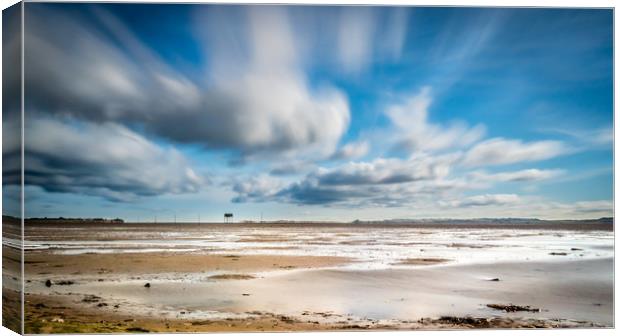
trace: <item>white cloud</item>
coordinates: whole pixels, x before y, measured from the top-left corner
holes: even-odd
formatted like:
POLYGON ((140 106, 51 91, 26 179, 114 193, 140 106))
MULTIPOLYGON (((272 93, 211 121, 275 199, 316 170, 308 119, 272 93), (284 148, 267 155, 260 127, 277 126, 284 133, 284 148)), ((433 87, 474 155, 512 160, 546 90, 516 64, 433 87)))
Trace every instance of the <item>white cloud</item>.
POLYGON ((192 169, 185 157, 175 149, 157 145, 123 126, 107 122, 102 124, 78 122, 74 120, 36 119, 28 119, 25 125, 25 184, 39 186, 50 192, 68 192, 80 194, 100 196, 115 201, 131 201, 140 196, 151 196, 169 193, 174 194, 199 192, 208 182, 192 169))
POLYGON ((379 45, 382 46, 381 50, 385 52, 390 59, 394 60, 398 60, 401 56, 404 46, 406 38, 408 19, 408 8, 398 7, 393 7, 388 15, 385 33, 381 33, 381 39, 379 45))
POLYGON ((486 194, 484 195, 479 195, 468 197, 462 199, 449 202, 443 202, 444 206, 455 207, 468 207, 491 206, 498 206, 513 204, 520 202, 520 197, 515 194, 486 194))
POLYGON ((421 154, 406 160, 398 159, 384 159, 380 158, 369 162, 350 162, 344 165, 329 169, 320 167, 299 181, 284 186, 277 190, 273 189, 255 189, 236 188, 239 200, 260 200, 258 191, 264 193, 263 200, 270 200, 277 199, 281 201, 298 204, 313 204, 350 206, 365 204, 371 204, 381 206, 396 206, 408 204, 425 194, 434 194, 462 187, 459 181, 451 181, 444 178, 449 174, 451 164, 456 161, 457 157, 450 155, 434 157, 421 154))
POLYGON ((395 104, 387 107, 386 114, 397 129, 397 138, 398 146, 408 151, 454 149, 469 146, 483 137, 485 130, 484 125, 477 125, 473 127, 469 127, 463 123, 453 123, 452 125, 446 126, 431 123, 428 119, 429 112, 428 109, 432 102, 431 91, 430 87, 424 87, 416 94, 405 98, 403 103, 395 104))
POLYGON ((521 162, 544 160, 559 156, 568 152, 568 150, 562 142, 549 140, 543 141, 524 142, 520 140, 515 140, 499 138, 493 138, 477 144, 468 151, 465 156, 463 162, 467 166, 500 165, 521 162))
MULTIPOLYGON (((225 64, 230 55, 237 50, 232 44, 242 44, 248 56, 245 63, 208 69, 211 75, 215 103, 203 112, 212 119, 201 123, 196 133, 216 134, 218 138, 244 151, 267 151, 292 152, 303 151, 303 156, 313 155, 326 156, 332 153, 341 137, 347 130, 350 119, 347 97, 340 90, 324 85, 311 90, 301 67, 289 18, 283 8, 272 6, 260 6, 247 9, 249 19, 246 32, 240 34, 241 41, 221 40, 210 35, 220 34, 220 29, 210 30, 208 39, 216 44, 208 46, 216 51, 212 62, 216 65, 225 64)), ((229 21, 224 28, 237 23, 229 21)))
MULTIPOLYGON (((68 16, 56 11, 39 8, 30 12, 31 21, 26 32, 27 89, 33 113, 41 111, 47 114, 68 115, 82 119, 140 125, 145 131, 176 143, 198 144, 208 148, 230 148, 245 156, 262 157, 264 153, 326 157, 332 154, 349 124, 350 116, 347 98, 343 92, 326 84, 310 87, 296 55, 295 40, 287 15, 280 6, 247 7, 247 22, 238 29, 240 40, 210 40, 209 50, 219 51, 209 55, 209 76, 204 81, 193 79, 168 66, 114 17, 101 10, 97 11, 102 25, 86 25, 76 16, 68 16), (244 62, 231 66, 227 59, 240 49, 245 53, 244 62)), ((224 26, 210 33, 219 34, 226 30, 224 26)))
POLYGON ((320 168, 312 177, 317 179, 320 184, 329 185, 392 184, 411 182, 413 181, 434 179, 447 176, 450 170, 450 165, 454 160, 452 156, 433 157, 425 155, 420 155, 407 160, 378 158, 370 162, 350 162, 342 166, 331 169, 320 168))
POLYGON ((565 218, 594 218, 613 215, 613 204, 609 201, 595 201, 562 203, 535 196, 523 196, 513 193, 494 193, 467 196, 463 193, 492 187, 495 183, 508 182, 529 182, 552 178, 561 174, 562 170, 527 169, 513 172, 489 173, 478 171, 467 174, 463 178, 449 176, 451 168, 459 159, 458 155, 437 156, 421 154, 411 159, 377 159, 367 162, 352 162, 332 168, 318 168, 300 180, 292 183, 277 179, 250 178, 235 188, 237 196, 234 200, 240 202, 262 202, 271 201, 309 206, 320 206, 321 211, 328 211, 332 208, 349 208, 377 218, 396 218, 397 214, 403 218, 436 217, 469 218, 482 217, 531 217, 560 219, 565 218), (484 214, 479 213, 484 208, 484 214))
POLYGON ((280 180, 266 175, 257 175, 244 180, 240 180, 234 183, 233 187, 233 191, 237 193, 237 196, 232 199, 232 202, 241 203, 253 201, 256 202, 264 202, 273 199, 278 191, 284 186, 280 180))
POLYGON ((555 169, 550 170, 540 169, 526 169, 517 171, 494 173, 489 173, 478 171, 469 173, 469 175, 474 181, 487 182, 525 182, 538 181, 553 178, 561 175, 564 171, 555 169))
POLYGON ((332 155, 332 159, 339 160, 345 160, 356 159, 360 158, 364 156, 369 152, 370 146, 368 141, 359 141, 355 142, 351 142, 346 144, 339 149, 332 155))
POLYGON ((288 161, 284 162, 278 162, 274 164, 269 173, 269 174, 278 176, 299 174, 300 173, 305 173, 312 170, 316 168, 316 165, 313 163, 305 161, 288 161))
MULTIPOLYGON (((489 207, 516 207, 521 199, 516 194, 490 194, 458 198, 463 192, 490 188, 499 183, 514 182, 533 182, 554 178, 562 174, 562 169, 524 169, 516 171, 489 173, 483 170, 469 171, 474 167, 540 160, 567 153, 566 147, 559 141, 524 142, 519 140, 495 138, 480 142, 484 134, 484 125, 469 127, 463 123, 447 125, 431 123, 429 119, 429 108, 432 102, 430 88, 424 87, 419 93, 405 98, 403 103, 390 105, 386 112, 396 130, 390 135, 385 132, 380 135, 409 152, 409 158, 378 158, 367 161, 351 162, 327 168, 319 167, 297 182, 289 183, 277 190, 273 189, 239 193, 239 200, 275 200, 297 204, 353 207, 357 206, 406 207, 417 205, 435 206, 439 205, 463 208, 482 206, 489 207), (460 175, 450 176, 454 170, 460 175), (253 194, 245 198, 244 194, 253 194)), ((333 159, 361 157, 368 153, 367 142, 353 142, 345 145, 332 155, 333 159)))
POLYGON ((346 72, 358 72, 364 68, 372 58, 372 42, 374 38, 375 28, 375 14, 371 7, 359 6, 352 6, 341 8, 340 25, 338 35, 339 45, 339 54, 341 65, 346 72))

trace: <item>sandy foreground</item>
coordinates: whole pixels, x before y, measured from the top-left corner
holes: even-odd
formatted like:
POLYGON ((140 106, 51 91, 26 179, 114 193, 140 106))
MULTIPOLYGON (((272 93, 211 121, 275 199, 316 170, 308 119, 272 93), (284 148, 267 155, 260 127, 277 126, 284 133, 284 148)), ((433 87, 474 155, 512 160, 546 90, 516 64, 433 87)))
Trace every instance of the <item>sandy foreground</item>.
POLYGON ((21 330, 21 293, 20 291, 22 283, 21 266, 21 251, 14 248, 3 246, 2 253, 2 312, 3 316, 2 325, 12 330, 21 330))
POLYGON ((60 236, 41 231, 26 244, 37 247, 25 253, 26 333, 269 331, 339 330, 397 330, 463 328, 576 327, 613 327, 613 234, 607 231, 478 230, 462 229, 452 232, 441 229, 337 230, 287 229, 252 230, 219 228, 217 232, 193 231, 183 237, 174 232, 174 239, 163 237, 159 228, 149 231, 141 228, 139 232, 121 233, 117 230, 83 233, 73 229, 60 236), (127 238, 122 244, 115 239, 119 235, 127 238))
MULTIPOLYGON (((115 254, 97 255, 92 254, 63 256, 44 254, 31 255, 26 257, 26 271, 29 281, 27 287, 33 289, 32 293, 27 293, 27 316, 26 331, 31 333, 70 332, 178 331, 255 330, 303 330, 316 329, 316 325, 311 323, 299 323, 294 326, 278 327, 279 316, 262 313, 251 319, 217 319, 187 321, 183 319, 154 317, 150 314, 135 314, 134 305, 128 304, 125 310, 105 302, 115 302, 114 297, 128 298, 123 292, 114 293, 116 287, 125 284, 133 284, 123 289, 141 296, 148 295, 161 298, 168 296, 179 298, 181 304, 185 299, 173 293, 158 292, 160 285, 170 279, 166 274, 202 275, 208 281, 222 280, 228 283, 257 277, 250 273, 281 270, 304 269, 333 266, 347 262, 347 258, 331 257, 280 256, 253 255, 249 256, 227 255, 188 255, 168 253, 133 253, 120 256, 115 254), (90 293, 102 294, 104 288, 113 291, 106 299, 90 293), (52 282, 51 288, 45 285, 50 278, 52 282), (206 276, 214 272, 219 274, 206 276), (149 282, 150 288, 144 287, 149 282), (248 324, 246 320, 254 322, 248 324)), ((179 282, 172 281, 172 287, 179 282)))

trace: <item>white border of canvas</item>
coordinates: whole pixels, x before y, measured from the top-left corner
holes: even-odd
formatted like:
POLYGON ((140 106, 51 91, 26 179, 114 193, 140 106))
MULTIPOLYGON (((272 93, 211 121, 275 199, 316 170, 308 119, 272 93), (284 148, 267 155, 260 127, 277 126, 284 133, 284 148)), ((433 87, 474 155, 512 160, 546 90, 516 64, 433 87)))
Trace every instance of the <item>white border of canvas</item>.
MULTIPOLYGON (((589 7, 614 8, 614 140, 618 133, 618 121, 615 117, 616 105, 618 94, 618 88, 615 84, 618 72, 617 64, 618 56, 615 52, 615 46, 619 32, 618 27, 615 23, 617 18, 617 11, 615 11, 615 1, 611 0, 475 0, 389 0, 385 1, 341 0, 337 1, 329 0, 299 0, 277 1, 241 0, 237 1, 223 0, 198 1, 168 0, 130 1, 126 0, 112 1, 82 0, 72 0, 49 1, 30 0, 26 2, 93 2, 164 3, 249 3, 316 4, 370 5, 447 6, 514 7, 589 7)), ((607 335, 612 335, 616 334, 616 329, 564 329, 522 330, 517 329, 505 330, 486 330, 477 329, 473 330, 423 331, 394 331, 372 332, 373 336, 390 336, 405 335, 422 336, 445 335, 472 335, 483 334, 487 336, 505 335, 512 336, 538 334, 543 336, 568 335, 586 335, 590 336, 607 335)), ((1 8, 4 9, 18 2, 14 0, 2 0, 1 8)), ((619 170, 615 163, 615 158, 620 153, 614 142, 614 177, 619 170)), ((15 335, 17 334, 4 327, 0 327, 0 335, 15 335)), ((620 189, 614 178, 614 210, 618 201, 615 197, 620 189)), ((302 335, 313 336, 322 336, 327 332, 307 332, 302 335)), ((614 303, 618 301, 618 293, 614 277, 614 303)), ((329 332, 328 335, 351 335, 351 332, 329 332)), ((291 333, 260 333, 265 336, 278 336, 291 333)), ((238 336, 246 335, 250 333, 229 333, 225 335, 238 336)), ((615 326, 619 323, 617 310, 615 310, 615 326)), ((614 266, 618 266, 618 260, 614 257, 614 266)), ((614 230, 615 238, 619 237, 618 232, 614 230)), ((194 335, 209 335, 207 334, 191 333, 194 335)), ((0 147, 2 140, 0 127, 0 147)), ((177 335, 179 334, 157 334, 159 335, 177 335)), ((0 15, 0 34, 2 25, 0 15)), ((2 206, 2 201, 0 197, 0 210, 2 206)), ((0 82, 0 98, 1 96, 1 80, 0 82)), ((3 71, 0 66, 0 76, 3 71)), ((0 56, 2 49, 0 42, 0 56)), ((2 165, 0 156, 0 170, 2 165)), ((0 288, 2 283, 0 277, 0 288)))

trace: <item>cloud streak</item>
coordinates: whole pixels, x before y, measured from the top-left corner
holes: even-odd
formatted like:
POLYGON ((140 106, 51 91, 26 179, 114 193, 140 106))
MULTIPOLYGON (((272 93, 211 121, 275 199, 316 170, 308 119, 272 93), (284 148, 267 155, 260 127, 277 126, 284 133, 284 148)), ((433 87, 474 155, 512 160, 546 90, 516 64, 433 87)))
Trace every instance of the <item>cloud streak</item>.
MULTIPOLYGON (((304 155, 329 156, 335 149, 336 145, 348 127, 350 116, 346 94, 328 85, 310 88, 298 62, 291 28, 285 13, 277 7, 261 7, 247 8, 249 23, 243 34, 244 49, 248 51, 247 62, 239 67, 243 69, 242 75, 230 68, 211 69, 211 81, 197 82, 170 68, 113 17, 102 10, 98 11, 102 23, 98 30, 62 13, 40 8, 30 11, 26 42, 26 61, 29 65, 26 73, 29 111, 45 109, 45 113, 70 116, 95 121, 108 121, 127 124, 138 124, 151 134, 182 144, 197 144, 209 148, 233 149, 245 157, 260 153, 292 153, 303 150, 304 155), (106 37, 106 33, 116 37, 118 43, 106 37), (47 55, 43 59, 35 55, 47 55)), ((225 63, 216 59, 211 62, 216 65, 225 63)), ((213 54, 214 57, 226 57, 226 54, 213 54)))
POLYGON ((339 51, 340 61, 343 66, 345 71, 354 73, 362 70, 371 59, 373 50, 371 42, 375 31, 375 24, 374 11, 369 7, 363 7, 342 7, 340 18, 339 43, 339 51))
POLYGON ((564 172, 558 169, 547 170, 543 169, 525 169, 517 171, 495 173, 477 172, 473 172, 468 175, 475 181, 488 182, 528 182, 539 181, 553 178, 562 175, 564 172))
POLYGON ((423 87, 418 93, 404 98, 402 103, 394 104, 387 107, 386 114, 397 130, 398 134, 397 144, 398 148, 411 152, 419 150, 433 150, 451 149, 468 146, 482 138, 485 132, 485 128, 482 124, 470 128, 465 123, 454 123, 448 126, 444 126, 432 123, 428 121, 429 112, 429 108, 432 102, 431 91, 431 87, 423 87))
POLYGON ((477 144, 467 152, 463 161, 465 165, 470 167, 488 165, 502 165, 520 162, 527 162, 544 160, 556 157, 567 153, 569 150, 562 142, 549 140, 543 141, 524 142, 520 140, 516 140, 500 138, 493 138, 477 144))
POLYGON ((100 125, 69 120, 35 119, 28 122, 24 130, 27 135, 25 146, 25 184, 39 186, 49 192, 57 192, 72 193, 102 197, 110 201, 122 202, 135 200, 139 197, 165 194, 196 193, 207 185, 206 179, 191 168, 187 159, 177 150, 157 145, 123 126, 106 122, 100 125))
POLYGON ((520 200, 519 196, 515 194, 487 194, 483 195, 478 195, 465 198, 461 200, 449 202, 445 206, 456 207, 475 207, 492 206, 514 204, 519 202, 520 200))

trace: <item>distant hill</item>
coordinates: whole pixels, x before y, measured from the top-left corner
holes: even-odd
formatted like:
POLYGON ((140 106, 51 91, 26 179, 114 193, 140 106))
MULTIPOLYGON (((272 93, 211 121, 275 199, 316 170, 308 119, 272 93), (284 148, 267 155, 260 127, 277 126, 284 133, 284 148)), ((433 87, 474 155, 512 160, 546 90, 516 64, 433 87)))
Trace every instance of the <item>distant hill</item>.
POLYGON ((585 224, 589 223, 604 224, 613 224, 613 217, 604 217, 596 219, 572 220, 568 219, 556 220, 544 220, 536 218, 481 218, 463 219, 441 218, 413 219, 392 219, 373 221, 356 220, 351 223, 355 224, 418 224, 441 225, 450 225, 493 224, 519 225, 536 224, 567 224, 574 223, 585 224))

